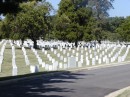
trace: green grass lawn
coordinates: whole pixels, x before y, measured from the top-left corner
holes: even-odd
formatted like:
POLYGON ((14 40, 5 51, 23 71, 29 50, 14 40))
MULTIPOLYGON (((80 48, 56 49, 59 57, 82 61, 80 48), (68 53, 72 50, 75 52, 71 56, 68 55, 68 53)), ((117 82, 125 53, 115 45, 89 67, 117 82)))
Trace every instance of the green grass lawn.
POLYGON ((9 43, 7 43, 5 48, 4 55, 3 63, 1 67, 2 67, 2 72, 0 73, 0 77, 9 76, 13 75, 12 74, 12 52, 11 47, 9 43))
MULTIPOLYGON (((4 58, 2 66, 2 72, 0 72, 0 77, 11 76, 12 74, 12 49, 9 42, 8 41, 5 48, 4 57, 4 58)), ((16 64, 18 69, 18 75, 21 75, 30 73, 30 66, 26 66, 25 60, 22 49, 16 45, 14 45, 15 47, 16 60, 16 64)), ((53 49, 57 51, 57 53, 61 53, 59 54, 65 57, 63 58, 67 58, 67 53, 70 53, 70 56, 76 56, 77 51, 79 54, 80 55, 79 57, 79 61, 82 54, 84 56, 84 60, 82 66, 83 67, 87 67, 86 62, 86 57, 87 55, 90 61, 90 65, 88 67, 92 66, 92 59, 90 59, 89 54, 90 54, 88 49, 82 48, 81 47, 79 51, 78 52, 77 49, 75 48, 70 51, 68 50, 70 49, 62 49, 67 51, 66 52, 64 55, 63 52, 58 49, 53 49), (72 50, 75 50, 75 53, 72 53, 72 50), (83 52, 80 51, 83 50, 83 52), (88 53, 88 55, 85 54, 88 53)), ((42 68, 41 64, 40 66, 39 64, 35 54, 34 53, 31 49, 27 48, 25 48, 26 50, 27 55, 30 62, 30 65, 39 65, 40 69, 39 71, 41 72, 45 71, 45 68, 42 68)), ((39 56, 42 60, 44 62, 47 64, 51 65, 54 64, 50 61, 49 60, 47 56, 41 51, 43 50, 38 50, 40 49, 36 50, 39 56)), ((56 54, 54 54, 51 50, 47 50, 47 54, 50 54, 51 57, 60 63, 65 64, 67 64, 67 61, 66 63, 62 62, 64 61, 59 59, 61 58, 58 58, 56 54)), ((98 53, 96 49, 94 50, 91 48, 89 48, 91 51, 92 56, 95 57, 95 53, 93 52, 97 52, 96 54, 99 56, 102 52, 102 51, 101 49, 98 53)), ((129 51, 128 55, 125 61, 130 61, 130 51, 129 51)), ((126 50, 126 48, 123 48, 122 52, 121 52, 120 56, 124 55, 124 54, 126 50)), ((114 48, 110 48, 107 53, 104 54, 108 55, 113 49, 114 48)), ((119 46, 114 52, 114 54, 112 56, 120 50, 119 46)), ((0 51, 1 49, 1 48, 4 43, 4 41, 0 46, 0 51)), ((99 65, 97 60, 95 64, 95 65, 99 65)), ((103 48, 104 51, 107 48, 103 48)), ((101 64, 105 64, 107 63, 103 63, 101 64)), ((116 61, 114 62, 117 62, 117 58, 116 61)), ((61 68, 60 69, 61 71, 61 68)))
POLYGON ((130 97, 130 90, 127 90, 125 91, 116 97, 130 97))

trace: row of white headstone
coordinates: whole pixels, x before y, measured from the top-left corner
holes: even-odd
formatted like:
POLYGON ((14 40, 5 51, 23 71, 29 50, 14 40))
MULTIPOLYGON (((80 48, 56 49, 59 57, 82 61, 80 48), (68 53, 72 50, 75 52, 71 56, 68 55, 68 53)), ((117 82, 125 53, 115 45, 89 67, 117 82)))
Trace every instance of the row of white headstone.
POLYGON ((12 42, 13 41, 9 40, 10 46, 11 44, 12 52, 12 76, 16 76, 18 73, 18 69, 16 63, 16 58, 15 51, 15 47, 12 42))
MULTIPOLYGON (((120 56, 119 56, 122 51, 124 47, 122 45, 121 48, 116 54, 114 54, 115 50, 120 46, 114 45, 116 44, 108 45, 105 44, 101 45, 97 45, 96 47, 92 47, 92 50, 89 48, 87 49, 88 48, 83 48, 83 45, 81 48, 79 47, 78 46, 77 51, 72 49, 70 46, 69 51, 72 51, 72 54, 76 54, 76 56, 71 56, 71 53, 69 53, 64 49, 63 48, 58 46, 58 50, 59 48, 60 52, 63 52, 63 55, 52 48, 51 49, 52 52, 62 61, 64 62, 59 62, 49 54, 47 52, 43 47, 42 51, 44 55, 45 54, 49 60, 50 62, 51 60, 52 64, 46 64, 39 56, 37 52, 34 48, 31 48, 34 53, 35 54, 37 59, 39 63, 39 65, 43 65, 41 66, 45 68, 45 70, 50 70, 48 71, 54 70, 63 69, 79 67, 83 67, 82 66, 84 62, 84 60, 86 61, 86 65, 89 66, 90 66, 90 63, 92 63, 92 65, 96 65, 97 64, 96 61, 98 61, 98 64, 102 64, 103 62, 107 64, 111 63, 109 62, 114 62, 118 57, 118 61, 120 56), (109 50, 111 49, 113 50, 109 53, 111 54, 106 55, 108 51, 109 50), (84 49, 85 49, 86 53, 86 55, 84 55, 84 51, 80 49, 84 49), (93 57, 92 51, 93 49, 95 55, 93 57), (99 55, 96 54, 98 53, 101 52, 101 54, 99 55), (62 56, 64 55, 67 54, 67 56, 66 57, 62 56), (77 52, 81 51, 80 52, 80 53, 77 52), (77 63, 79 64, 76 64, 77 63)), ((33 74, 33 72, 37 72, 39 68, 39 66, 38 65, 34 66, 36 65, 32 65, 30 66, 30 70, 33 74)), ((128 49, 125 54, 125 55, 122 56, 122 61, 124 61, 128 53, 129 49, 127 48, 128 49)), ((24 54, 24 56, 28 56, 27 55, 25 52, 27 51, 23 50, 24 54)), ((28 60, 28 58, 25 58, 25 60, 28 60)), ((32 44, 31 42, 30 44, 32 44)))
POLYGON ((22 49, 25 61, 26 65, 26 66, 30 65, 30 62, 27 55, 26 50, 23 46, 22 49))
POLYGON ((4 52, 7 41, 2 41, 1 41, 0 45, 4 42, 4 44, 2 46, 0 53, 0 73, 2 70, 2 66, 1 66, 3 62, 4 56, 3 57, 4 53, 4 52))

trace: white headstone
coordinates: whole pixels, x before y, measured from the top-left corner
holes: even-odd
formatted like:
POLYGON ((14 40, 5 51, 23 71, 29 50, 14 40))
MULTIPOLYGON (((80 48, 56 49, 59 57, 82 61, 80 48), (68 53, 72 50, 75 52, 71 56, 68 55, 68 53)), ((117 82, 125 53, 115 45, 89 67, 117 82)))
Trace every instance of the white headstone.
POLYGON ((78 65, 78 67, 82 67, 82 64, 79 60, 78 65))
POLYGON ((75 50, 72 50, 73 55, 75 52, 75 50))
POLYGON ((92 58, 92 65, 95 65, 95 58, 92 58))
POLYGON ((83 65, 83 59, 80 60, 83 65))
POLYGON ((76 58, 74 57, 68 57, 68 68, 75 68, 76 66, 76 58))
POLYGON ((57 70, 58 68, 58 61, 55 61, 53 64, 53 70, 57 70))
POLYGON ((57 57, 60 57, 60 53, 59 54, 58 52, 57 57))
POLYGON ((62 56, 60 56, 60 60, 64 60, 64 57, 62 56))
POLYGON ((118 58, 118 62, 122 62, 122 59, 120 55, 118 58))
POLYGON ((92 58, 92 54, 90 54, 90 58, 92 58))
POLYGON ((86 65, 89 66, 90 65, 90 61, 88 60, 86 60, 86 65))
POLYGON ((79 53, 76 53, 76 57, 80 56, 79 55, 79 53))
POLYGON ((45 70, 49 70, 49 64, 45 64, 45 70))
POLYGON ((76 61, 78 62, 78 57, 76 57, 76 61))
POLYGON ((67 64, 64 64, 64 69, 67 69, 68 68, 67 64))
POLYGON ((18 71, 17 72, 17 67, 15 66, 13 66, 12 71, 12 76, 16 76, 18 71))
POLYGON ((41 66, 42 64, 42 59, 40 58, 38 58, 38 61, 41 66))
POLYGON ((49 65, 49 71, 52 71, 53 70, 53 66, 51 65, 49 65))
POLYGON ((27 56, 25 56, 25 61, 26 65, 30 65, 30 62, 27 56))
POLYGON ((30 67, 30 71, 31 73, 35 73, 39 71, 39 66, 35 65, 37 66, 31 65, 30 67))
POLYGON ((45 68, 45 62, 42 62, 42 67, 45 68))
POLYGON ((109 58, 106 58, 106 64, 109 64, 109 58))
POLYGON ((71 56, 69 55, 71 54, 67 53, 67 57, 71 56))
POLYGON ((98 56, 96 56, 96 60, 98 60, 98 56))
POLYGON ((98 64, 99 64, 103 63, 101 62, 101 58, 98 59, 98 64))
POLYGON ((59 66, 59 68, 62 69, 63 67, 63 65, 60 61, 59 66))
POLYGON ((66 63, 67 62, 67 58, 64 58, 64 62, 66 63))

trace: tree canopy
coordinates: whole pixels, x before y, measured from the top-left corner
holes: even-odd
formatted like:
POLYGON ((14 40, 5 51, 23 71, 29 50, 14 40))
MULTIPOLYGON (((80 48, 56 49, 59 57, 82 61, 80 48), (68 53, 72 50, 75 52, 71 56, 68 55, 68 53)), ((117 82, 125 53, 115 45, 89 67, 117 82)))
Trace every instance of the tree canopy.
POLYGON ((13 13, 17 13, 20 9, 19 4, 23 2, 34 1, 43 1, 41 0, 1 0, 0 3, 0 13, 2 14, 13 13))

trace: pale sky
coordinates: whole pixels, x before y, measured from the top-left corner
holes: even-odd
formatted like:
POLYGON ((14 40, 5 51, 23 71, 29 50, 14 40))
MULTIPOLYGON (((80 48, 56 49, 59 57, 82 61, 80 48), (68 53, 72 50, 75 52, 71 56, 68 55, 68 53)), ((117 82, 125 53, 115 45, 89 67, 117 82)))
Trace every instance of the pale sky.
MULTIPOLYGON (((108 11, 110 16, 110 17, 121 16, 125 16, 123 17, 130 16, 130 0, 115 0, 113 3, 114 9, 112 9, 108 11)), ((59 0, 45 0, 48 1, 53 5, 55 9, 58 9, 58 3, 61 1, 59 0)))
POLYGON ((125 16, 130 16, 130 0, 115 0, 113 4, 114 8, 115 9, 111 9, 109 12, 110 16, 114 17, 115 16, 122 16, 127 17, 125 16))

